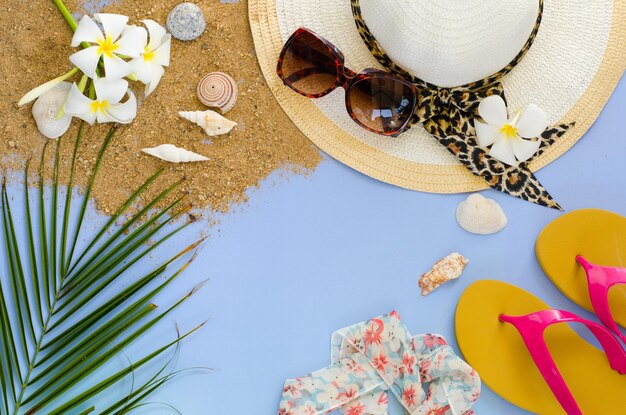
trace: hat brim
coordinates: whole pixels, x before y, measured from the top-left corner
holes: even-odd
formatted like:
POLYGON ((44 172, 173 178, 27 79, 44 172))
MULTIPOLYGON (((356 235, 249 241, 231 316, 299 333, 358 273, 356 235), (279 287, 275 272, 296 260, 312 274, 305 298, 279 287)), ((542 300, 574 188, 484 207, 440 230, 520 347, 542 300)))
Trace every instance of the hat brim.
MULTIPOLYGON (((458 163, 442 158, 443 162, 420 162, 381 148, 352 133, 354 126, 341 125, 331 118, 313 100, 300 96, 285 86, 275 73, 276 62, 284 43, 275 0, 249 0, 249 18, 259 64, 270 88, 284 110, 301 131, 326 153, 345 164, 373 178, 408 189, 436 193, 460 193, 484 189, 488 187, 481 178, 474 176, 458 163)), ((611 23, 608 29, 606 46, 595 71, 589 77, 586 89, 558 120, 559 124, 575 121, 576 125, 543 154, 532 161, 530 167, 534 172, 555 160, 573 146, 591 126, 608 100, 624 71, 626 58, 626 1, 612 0, 611 23)), ((431 142, 422 142, 422 152, 440 145, 430 136, 431 142)), ((525 85, 526 88, 542 88, 536 85, 525 85)), ((440 154, 442 149, 432 149, 440 154)))

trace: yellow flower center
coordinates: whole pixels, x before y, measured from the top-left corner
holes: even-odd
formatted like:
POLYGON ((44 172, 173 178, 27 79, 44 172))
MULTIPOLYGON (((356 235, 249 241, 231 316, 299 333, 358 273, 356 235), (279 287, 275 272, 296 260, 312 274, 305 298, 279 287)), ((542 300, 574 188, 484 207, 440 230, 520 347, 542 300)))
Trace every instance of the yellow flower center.
POLYGON ((97 42, 99 46, 98 51, 97 51, 99 55, 103 54, 109 57, 113 57, 113 52, 119 49, 119 45, 113 43, 112 39, 110 36, 106 36, 105 40, 98 40, 97 42))
POLYGON ((500 133, 503 133, 506 137, 508 139, 512 139, 517 138, 517 134, 518 130, 517 128, 510 124, 504 124, 500 130, 500 133))
POLYGON ((147 47, 145 49, 145 54, 144 52, 143 57, 146 62, 148 62, 152 61, 155 57, 155 52, 153 51, 149 51, 147 47))
POLYGON ((109 107, 109 105, 108 101, 104 100, 102 101, 95 101, 90 104, 92 112, 96 113, 100 111, 103 112, 109 107))

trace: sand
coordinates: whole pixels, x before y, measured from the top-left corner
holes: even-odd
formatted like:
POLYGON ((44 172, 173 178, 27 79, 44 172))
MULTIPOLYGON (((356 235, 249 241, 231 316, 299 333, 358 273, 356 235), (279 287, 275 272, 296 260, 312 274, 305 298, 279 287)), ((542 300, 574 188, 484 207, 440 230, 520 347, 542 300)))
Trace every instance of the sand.
MULTIPOLYGON (((293 124, 277 103, 265 82, 257 63, 247 17, 247 1, 221 4, 219 0, 203 0, 195 2, 203 9, 207 22, 207 30, 199 39, 189 42, 173 40, 171 64, 156 91, 143 101, 143 84, 133 83, 133 89, 141 100, 138 116, 132 124, 119 127, 107 152, 93 193, 99 210, 110 214, 147 178, 161 166, 166 165, 166 171, 144 196, 144 203, 170 184, 181 178, 185 179, 180 189, 170 199, 184 192, 195 209, 207 212, 226 212, 233 206, 245 203, 248 190, 257 186, 273 172, 278 171, 304 175, 315 169, 321 159, 319 151, 293 124), (196 95, 197 83, 206 73, 220 71, 230 74, 238 83, 240 94, 236 106, 225 115, 239 124, 230 134, 210 138, 197 126, 178 117, 180 110, 205 110, 196 95), (170 143, 210 157, 208 162, 181 164, 169 164, 141 153, 140 149, 170 143)), ((75 50, 69 46, 72 33, 51 0, 41 0, 34 2, 15 2, 6 7, 0 15, 0 54, 2 61, 0 68, 0 168, 5 172, 21 169, 28 157, 38 159, 47 140, 38 131, 31 114, 31 105, 19 108, 16 103, 27 90, 72 69, 68 58, 75 50)), ((168 13, 180 0, 141 1, 125 0, 104 7, 100 11, 129 15, 131 23, 140 24, 140 20, 148 18, 164 24, 168 13)), ((83 187, 110 125, 104 124, 86 128, 77 168, 78 185, 83 187)), ((75 120, 71 129, 61 139, 61 156, 62 176, 67 176, 79 121, 75 120)), ((92 13, 99 8, 99 2, 67 0, 66 5, 78 17, 85 13, 92 13)))

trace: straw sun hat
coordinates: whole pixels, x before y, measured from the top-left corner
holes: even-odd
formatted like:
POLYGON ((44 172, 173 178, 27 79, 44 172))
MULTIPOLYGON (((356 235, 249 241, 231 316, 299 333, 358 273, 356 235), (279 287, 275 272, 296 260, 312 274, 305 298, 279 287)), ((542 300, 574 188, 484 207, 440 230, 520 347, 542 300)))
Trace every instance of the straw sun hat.
POLYGON ((377 179, 406 188, 428 192, 453 193, 479 190, 488 187, 485 180, 470 173, 449 150, 418 124, 394 138, 377 135, 358 126, 347 114, 342 87, 322 98, 310 99, 299 95, 284 85, 276 73, 277 59, 286 40, 300 27, 311 29, 331 42, 345 55, 347 67, 355 71, 371 68, 385 69, 356 25, 351 2, 359 4, 361 17, 369 32, 391 61, 407 74, 439 87, 449 88, 482 80, 506 67, 529 44, 527 54, 500 78, 510 112, 535 103, 547 113, 551 126, 576 122, 566 133, 531 161, 528 168, 535 171, 553 161, 576 143, 596 119, 624 71, 626 59, 626 0, 418 0, 249 0, 249 16, 259 62, 269 86, 284 109, 298 127, 326 153, 359 171, 377 179))

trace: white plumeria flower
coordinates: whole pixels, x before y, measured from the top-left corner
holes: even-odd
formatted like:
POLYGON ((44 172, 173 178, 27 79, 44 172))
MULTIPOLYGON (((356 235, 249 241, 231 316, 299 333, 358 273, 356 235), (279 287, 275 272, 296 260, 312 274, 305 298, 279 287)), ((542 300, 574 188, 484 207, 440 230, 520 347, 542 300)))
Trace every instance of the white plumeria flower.
POLYGON ((145 96, 147 96, 155 90, 165 72, 164 68, 170 65, 171 36, 162 26, 152 20, 142 20, 148 31, 142 27, 130 26, 127 28, 126 32, 134 31, 142 54, 128 63, 135 69, 133 73, 137 79, 146 85, 145 96))
POLYGON ((140 54, 135 32, 131 31, 122 35, 128 21, 128 17, 115 14, 95 14, 95 19, 103 25, 104 33, 93 19, 87 16, 82 18, 74 34, 71 44, 74 48, 84 42, 94 45, 71 55, 69 60, 84 73, 93 79, 97 78, 96 69, 101 57, 103 60, 106 77, 110 79, 120 79, 132 73, 134 68, 121 58, 137 58, 140 54))
POLYGON ((110 80, 107 78, 101 78, 94 81, 96 96, 96 100, 92 100, 85 96, 79 89, 76 84, 73 84, 65 104, 65 112, 70 115, 80 118, 92 125, 97 120, 98 123, 116 122, 123 124, 128 124, 136 117, 137 109, 137 101, 135 96, 128 88, 128 82, 122 79, 110 80), (120 102, 128 92, 129 98, 124 104, 120 102))
POLYGON ((518 111, 512 119, 508 119, 506 105, 503 99, 497 95, 492 95, 482 100, 478 108, 479 115, 486 123, 476 120, 474 124, 479 145, 486 148, 490 145, 489 155, 511 166, 517 166, 519 162, 523 162, 531 158, 539 149, 541 141, 532 139, 542 134, 548 126, 548 117, 542 109, 532 103, 523 111, 518 111))

